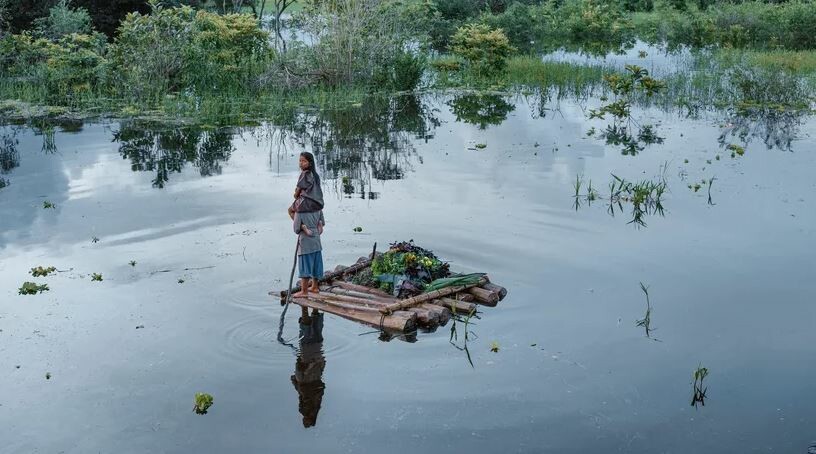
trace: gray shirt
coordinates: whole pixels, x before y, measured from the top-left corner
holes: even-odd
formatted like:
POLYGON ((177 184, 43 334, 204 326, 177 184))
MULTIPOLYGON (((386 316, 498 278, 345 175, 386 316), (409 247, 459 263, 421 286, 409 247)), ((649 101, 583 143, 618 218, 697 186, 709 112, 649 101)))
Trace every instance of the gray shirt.
POLYGON ((322 250, 320 235, 318 231, 318 223, 325 225, 325 221, 322 210, 314 212, 295 213, 293 224, 294 233, 299 234, 299 242, 298 255, 303 255, 308 254, 322 250), (307 229, 312 233, 309 236, 300 226, 305 225, 307 229))

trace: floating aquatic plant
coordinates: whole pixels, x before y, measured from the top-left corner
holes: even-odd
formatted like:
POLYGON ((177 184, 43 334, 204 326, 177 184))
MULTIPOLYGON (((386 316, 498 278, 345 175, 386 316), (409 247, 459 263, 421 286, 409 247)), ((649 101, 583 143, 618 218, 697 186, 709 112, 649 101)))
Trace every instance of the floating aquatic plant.
POLYGON ((129 264, 131 267, 135 267, 137 263, 135 260, 131 260, 129 263, 129 264))
POLYGON ((56 271, 56 268, 52 266, 45 268, 41 266, 30 269, 30 274, 35 277, 44 277, 56 271))
POLYGON ((500 347, 498 342, 496 341, 492 341, 491 344, 490 351, 496 353, 498 352, 500 347))
POLYGON ((640 319, 636 321, 636 326, 644 328, 646 337, 651 339, 651 331, 653 331, 650 324, 651 322, 651 308, 649 295, 648 290, 649 287, 640 282, 641 289, 645 295, 646 299, 646 310, 644 318, 640 319))
POLYGON ((18 294, 23 295, 34 295, 46 291, 50 290, 47 284, 43 284, 39 285, 35 283, 31 282, 25 282, 18 290, 18 294))
POLYGON ((103 281, 103 278, 101 274, 97 273, 92 273, 91 280, 94 281, 103 281))
POLYGON ((483 143, 478 143, 474 146, 478 149, 483 149, 487 147, 487 145, 483 143))
POLYGON ((726 150, 732 151, 732 158, 735 155, 743 156, 745 154, 745 150, 742 146, 735 144, 730 144, 726 146, 726 150))
POLYGON ((694 381, 693 384, 693 396, 690 404, 696 408, 700 405, 705 406, 705 401, 707 389, 704 385, 703 382, 709 373, 707 368, 702 367, 698 364, 698 368, 694 371, 693 376, 694 381))
POLYGON ((455 348, 466 353, 466 357, 471 367, 475 367, 469 352, 468 344, 471 335, 478 339, 478 337, 469 327, 471 323, 470 321, 476 314, 476 310, 474 309, 468 313, 466 317, 460 318, 460 316, 455 313, 452 317, 452 322, 449 343, 455 348), (464 331, 463 342, 461 346, 457 345, 458 337, 457 322, 462 322, 464 325, 464 331))
POLYGON ((43 201, 43 209, 55 209, 56 207, 56 205, 51 202, 46 200, 47 201, 43 201))
POLYGON ((362 227, 356 226, 358 227, 354 227, 353 230, 354 232, 359 233, 363 231, 362 227))
MULTIPOLYGON (((668 188, 665 178, 661 176, 658 180, 643 180, 639 182, 631 182, 612 174, 613 179, 609 184, 608 213, 614 217, 616 208, 622 211, 624 203, 632 205, 632 220, 627 223, 633 223, 639 227, 645 227, 646 223, 644 218, 648 215, 658 214, 662 216, 665 212, 662 203, 662 197, 668 188)), ((601 197, 589 182, 586 193, 582 193, 583 181, 582 176, 578 175, 574 185, 574 198, 576 211, 584 201, 590 204, 601 197)))
POLYGON ((193 411, 200 415, 207 414, 208 409, 213 405, 214 400, 212 395, 205 393, 196 393, 195 395, 193 411))
MULTIPOLYGON (((653 125, 641 125, 632 118, 631 108, 637 96, 645 95, 647 99, 666 88, 665 83, 649 76, 647 70, 636 65, 625 65, 626 74, 608 74, 603 76, 608 88, 614 95, 614 100, 610 103, 601 105, 598 109, 589 109, 589 119, 605 119, 607 115, 612 115, 612 123, 608 124, 601 136, 610 145, 622 146, 622 155, 636 155, 648 145, 663 142, 663 138, 658 136, 653 125)), ((601 102, 607 102, 603 97, 601 102)))

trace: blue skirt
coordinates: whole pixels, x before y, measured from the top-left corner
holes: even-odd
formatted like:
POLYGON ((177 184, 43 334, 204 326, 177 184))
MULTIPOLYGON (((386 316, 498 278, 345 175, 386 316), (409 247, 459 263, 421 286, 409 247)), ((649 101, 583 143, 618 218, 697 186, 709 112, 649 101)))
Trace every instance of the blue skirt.
POLYGON ((322 278, 324 272, 323 267, 322 251, 317 251, 312 253, 300 255, 298 256, 299 276, 301 278, 322 278))

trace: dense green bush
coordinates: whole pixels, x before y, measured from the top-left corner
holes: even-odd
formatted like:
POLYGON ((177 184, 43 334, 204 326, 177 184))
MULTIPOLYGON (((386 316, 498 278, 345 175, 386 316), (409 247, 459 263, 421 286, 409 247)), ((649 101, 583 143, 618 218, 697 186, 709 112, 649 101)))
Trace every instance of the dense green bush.
POLYGON ((106 43, 103 34, 93 34, 69 34, 54 42, 44 38, 34 38, 30 34, 10 35, 0 41, 0 67, 5 73, 19 81, 45 89, 47 100, 72 102, 77 98, 91 93, 105 81, 105 51, 106 43))
POLYGON ((72 8, 67 0, 60 0, 56 5, 49 10, 48 16, 35 20, 34 23, 38 35, 48 39, 55 40, 67 35, 74 34, 90 34, 92 31, 91 18, 86 9, 82 8, 72 8))
POLYGON ((541 8, 520 3, 513 3, 502 14, 483 14, 481 21, 494 29, 501 29, 508 38, 511 44, 520 51, 527 52, 535 48, 535 43, 545 35, 549 25, 546 21, 547 18, 541 8))
POLYGON ((632 25, 620 7, 614 3, 606 2, 602 0, 568 0, 557 12, 557 22, 563 28, 565 36, 572 42, 583 43, 594 43, 621 44, 630 39, 632 32, 632 25))
POLYGON ((400 52, 388 62, 375 69, 374 75, 372 79, 372 87, 378 90, 389 90, 406 91, 415 89, 419 83, 426 66, 426 61, 424 57, 407 52, 400 52))
MULTIPOLYGON (((415 3, 383 2, 379 0, 340 0, 333 2, 316 2, 308 5, 295 16, 296 24, 313 41, 313 45, 300 44, 291 46, 284 57, 289 60, 281 71, 301 79, 308 79, 332 86, 343 84, 350 85, 365 85, 379 82, 406 90, 418 77, 418 69, 422 62, 406 54, 406 50, 418 40, 422 44, 428 10, 424 4, 415 3), (399 74, 403 69, 409 74, 399 74)), ((291 79, 281 81, 291 85, 291 79)))
POLYGON ((466 60, 476 75, 488 75, 503 70, 506 64, 506 59, 516 50, 511 46, 507 37, 501 29, 491 29, 488 25, 478 24, 471 24, 459 28, 452 38, 453 48, 453 53, 466 60))
POLYGON ((816 2, 796 0, 781 4, 777 4, 752 1, 737 4, 721 3, 709 7, 703 12, 693 8, 683 12, 664 10, 656 14, 635 14, 634 23, 639 35, 646 40, 654 42, 665 42, 671 45, 687 45, 694 46, 717 45, 726 47, 775 48, 782 48, 798 50, 816 48, 816 2))
POLYGON ((248 84, 261 72, 260 63, 269 56, 268 33, 258 28, 256 20, 250 15, 231 14, 223 16, 186 7, 165 9, 158 6, 149 16, 131 12, 124 20, 110 51, 111 62, 115 69, 113 81, 121 93, 129 93, 138 98, 152 97, 184 88, 202 92, 228 89, 235 84, 248 84))

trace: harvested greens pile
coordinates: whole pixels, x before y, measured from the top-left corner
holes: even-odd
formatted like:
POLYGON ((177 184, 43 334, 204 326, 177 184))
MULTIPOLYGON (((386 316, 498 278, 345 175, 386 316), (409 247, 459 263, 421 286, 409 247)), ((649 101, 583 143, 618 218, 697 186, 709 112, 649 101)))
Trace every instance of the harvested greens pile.
POLYGON ((428 284, 437 279, 450 276, 449 264, 440 260, 430 251, 418 246, 412 240, 407 242, 399 242, 391 244, 390 249, 374 259, 370 268, 370 273, 360 273, 352 279, 360 284, 372 287, 378 287, 396 296, 403 298, 417 295, 423 292, 428 284))

